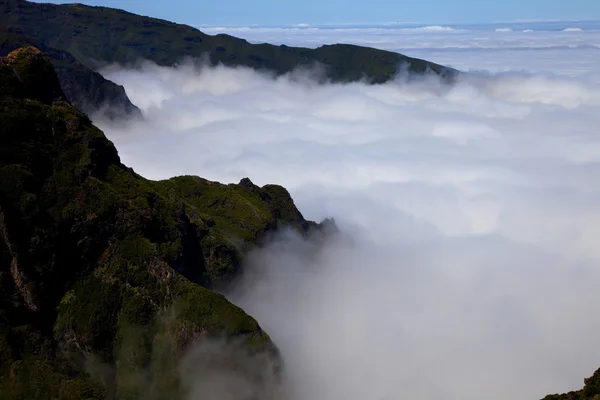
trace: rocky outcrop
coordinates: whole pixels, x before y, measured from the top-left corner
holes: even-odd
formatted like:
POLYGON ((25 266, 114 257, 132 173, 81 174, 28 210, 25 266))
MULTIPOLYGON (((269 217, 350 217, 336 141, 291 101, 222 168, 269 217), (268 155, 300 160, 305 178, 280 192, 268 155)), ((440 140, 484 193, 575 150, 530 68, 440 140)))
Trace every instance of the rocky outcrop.
POLYGON ((23 272, 20 268, 19 262, 18 253, 11 243, 8 234, 6 227, 4 215, 0 207, 0 241, 4 243, 4 253, 9 257, 10 271, 10 275, 12 276, 14 284, 15 284, 27 307, 31 311, 37 311, 38 307, 35 302, 31 284, 25 276, 23 272))
POLYGON ((12 51, 27 45, 34 46, 44 53, 50 60, 58 77, 61 86, 67 99, 80 110, 90 115, 99 115, 110 119, 135 118, 142 118, 141 112, 128 98, 124 88, 106 79, 99 73, 85 66, 73 57, 69 52, 53 48, 47 45, 43 41, 30 38, 24 35, 12 32, 0 32, 0 56, 6 56, 12 51))

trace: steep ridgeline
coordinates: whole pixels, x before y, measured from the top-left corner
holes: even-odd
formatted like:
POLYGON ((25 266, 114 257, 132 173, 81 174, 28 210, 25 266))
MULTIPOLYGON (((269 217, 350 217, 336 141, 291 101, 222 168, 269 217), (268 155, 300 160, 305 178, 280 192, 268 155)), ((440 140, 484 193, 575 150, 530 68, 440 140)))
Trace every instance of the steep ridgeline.
POLYGON ((6 56, 12 51, 26 45, 31 45, 43 51, 51 60, 67 99, 81 111, 90 114, 101 112, 103 116, 113 119, 128 117, 142 117, 139 109, 133 105, 127 96, 123 87, 105 78, 99 73, 87 67, 75 59, 70 53, 47 46, 40 40, 29 38, 23 35, 5 32, 0 32, 0 56, 6 56))
POLYGON ((364 79, 371 83, 383 83, 393 78, 401 65, 406 65, 409 72, 418 73, 430 71, 448 78, 454 77, 458 71, 437 64, 391 52, 351 45, 328 45, 313 49, 263 44, 251 44, 242 39, 222 34, 211 36, 189 26, 137 15, 117 9, 71 4, 62 5, 33 3, 22 0, 1 0, 0 25, 14 32, 47 42, 49 46, 69 52, 89 68, 98 68, 98 62, 130 64, 144 58, 165 66, 172 66, 186 56, 197 57, 206 56, 214 64, 220 63, 230 66, 243 66, 271 71, 277 74, 283 74, 302 66, 312 66, 319 64, 325 67, 327 78, 335 82, 349 82, 364 79))
POLYGON ((549 395, 545 397, 541 400, 600 400, 600 369, 598 369, 592 376, 584 380, 584 388, 580 390, 567 393, 558 395, 560 394, 549 395))
MULTIPOLYGON (((322 225, 304 220, 284 187, 269 185, 259 188, 246 179, 236 185, 224 185, 188 175, 158 182, 144 179, 122 164, 114 146, 90 120, 67 101, 49 59, 35 47, 23 47, 0 59, 0 252, 0 399, 180 399, 186 389, 178 370, 181 355, 192 346, 212 337, 239 342, 239 351, 220 360, 218 351, 207 368, 237 368, 260 398, 267 398, 269 376, 277 376, 280 360, 275 345, 254 319, 211 289, 235 276, 245 251, 259 244, 268 232, 287 225, 303 233, 320 232, 322 225), (239 353, 261 355, 251 364, 237 360, 239 353)), ((209 374, 207 370, 187 373, 209 374)))

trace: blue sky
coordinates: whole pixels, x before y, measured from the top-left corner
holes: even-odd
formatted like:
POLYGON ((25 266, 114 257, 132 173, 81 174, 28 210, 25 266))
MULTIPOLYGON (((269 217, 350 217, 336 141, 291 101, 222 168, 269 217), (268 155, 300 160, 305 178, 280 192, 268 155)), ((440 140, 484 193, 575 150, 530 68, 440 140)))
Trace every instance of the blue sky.
POLYGON ((505 0, 501 1, 475 0, 413 0, 409 1, 387 0, 356 1, 342 0, 305 0, 293 2, 277 0, 233 0, 223 1, 169 0, 79 0, 85 4, 100 5, 123 9, 137 13, 193 25, 288 25, 301 23, 318 24, 395 22, 438 23, 474 23, 523 20, 600 20, 600 0, 505 0))

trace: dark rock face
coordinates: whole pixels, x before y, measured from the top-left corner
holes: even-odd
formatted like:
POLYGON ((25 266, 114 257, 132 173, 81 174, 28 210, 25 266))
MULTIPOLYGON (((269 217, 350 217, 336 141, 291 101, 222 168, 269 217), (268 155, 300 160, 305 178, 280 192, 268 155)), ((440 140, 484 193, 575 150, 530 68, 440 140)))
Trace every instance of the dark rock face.
POLYGON ((250 391, 265 400, 274 389, 274 378, 281 364, 277 349, 255 320, 212 289, 238 274, 245 251, 257 246, 269 232, 286 225, 304 232, 321 225, 305 221, 283 188, 276 186, 255 187, 249 180, 241 185, 224 185, 195 177, 179 177, 160 182, 146 180, 121 163, 115 147, 91 122, 66 99, 49 59, 36 48, 25 46, 0 59, 0 240, 0 399, 34 398, 45 399, 176 399, 185 396, 194 380, 182 357, 193 349, 205 349, 213 343, 236 343, 235 351, 212 352, 194 351, 194 357, 210 354, 218 365, 244 366, 237 373, 253 385, 250 391), (182 379, 181 368, 186 368, 186 378, 182 379))
POLYGON ((34 46, 44 53, 50 60, 58 77, 61 86, 68 100, 79 109, 88 114, 94 114, 99 113, 103 116, 111 119, 132 118, 142 118, 141 111, 133 105, 127 96, 123 87, 105 79, 101 74, 90 69, 75 59, 70 53, 47 46, 42 41, 29 38, 21 34, 6 32, 0 32, 0 56, 5 56, 14 50, 27 45, 34 46))

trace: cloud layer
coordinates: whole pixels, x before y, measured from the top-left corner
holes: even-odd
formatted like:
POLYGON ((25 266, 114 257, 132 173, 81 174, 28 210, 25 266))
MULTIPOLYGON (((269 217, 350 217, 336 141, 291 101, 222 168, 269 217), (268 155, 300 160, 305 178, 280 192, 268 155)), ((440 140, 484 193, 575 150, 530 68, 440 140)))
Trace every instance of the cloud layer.
POLYGON ((210 34, 224 33, 243 37, 254 44, 266 42, 294 46, 317 47, 324 44, 339 43, 349 43, 399 52, 414 57, 426 59, 465 70, 482 69, 490 71, 523 70, 570 75, 579 75, 592 70, 600 72, 597 61, 600 56, 600 22, 556 22, 525 22, 497 24, 436 26, 384 24, 368 26, 291 27, 202 27, 203 31, 210 34))
POLYGON ((534 48, 592 46, 596 48, 600 47, 600 23, 592 29, 568 27, 552 31, 541 31, 535 24, 524 25, 532 29, 524 29, 524 26, 515 26, 508 24, 476 29, 464 26, 453 27, 449 26, 385 27, 331 27, 327 28, 311 27, 295 27, 291 28, 271 27, 215 27, 200 28, 208 34, 224 33, 243 37, 252 42, 265 42, 284 43, 288 45, 302 45, 311 47, 340 42, 371 46, 387 50, 437 49, 460 48, 494 49, 503 48, 534 48))
POLYGON ((548 393, 579 388, 583 378, 600 366, 600 321, 594 312, 600 301, 600 248, 596 245, 600 234, 600 137, 596 126, 600 126, 600 84, 590 76, 575 78, 520 73, 471 75, 450 88, 431 78, 409 83, 400 78, 386 85, 317 85, 301 75, 276 79, 245 69, 179 67, 172 69, 147 64, 136 71, 113 68, 104 71, 108 78, 124 85, 131 100, 143 110, 147 120, 121 127, 99 122, 119 150, 123 161, 145 176, 158 179, 188 173, 219 181, 236 182, 248 175, 256 184, 279 183, 288 188, 304 216, 315 219, 333 216, 347 236, 336 238, 315 254, 307 243, 289 233, 249 258, 245 283, 230 297, 256 317, 280 347, 286 362, 285 388, 290 400, 327 399, 537 399, 548 393))

